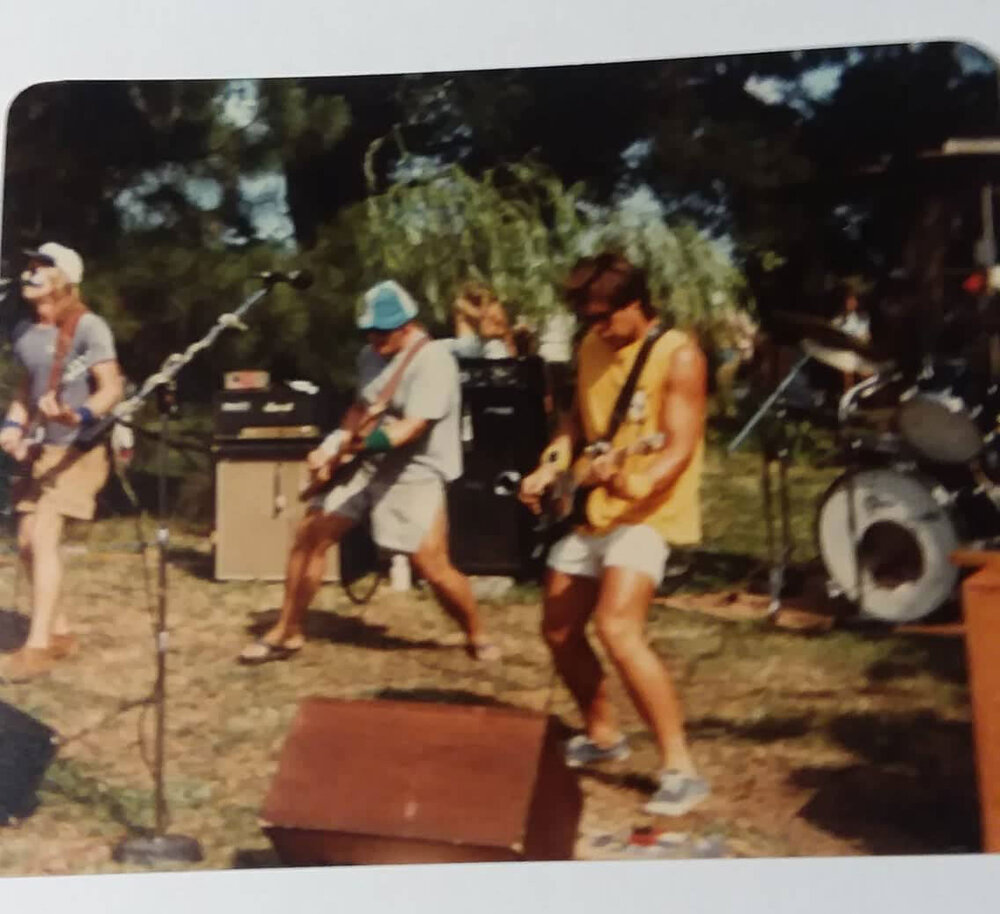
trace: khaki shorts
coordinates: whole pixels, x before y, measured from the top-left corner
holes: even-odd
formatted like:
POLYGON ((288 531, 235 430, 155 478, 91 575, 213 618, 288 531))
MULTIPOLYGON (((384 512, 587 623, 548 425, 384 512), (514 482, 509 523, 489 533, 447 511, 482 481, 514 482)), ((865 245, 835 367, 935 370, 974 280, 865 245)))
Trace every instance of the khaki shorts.
POLYGON ((31 478, 20 480, 13 492, 14 510, 19 513, 33 513, 44 507, 66 517, 84 520, 92 520, 96 507, 96 496, 106 483, 109 472, 109 461, 106 447, 99 445, 88 451, 79 451, 73 448, 53 445, 43 445, 41 453, 31 467, 31 478))
POLYGON ((371 464, 362 464, 347 481, 314 500, 313 507, 327 514, 337 514, 357 523, 370 513, 372 538, 379 547, 389 551, 413 554, 420 548, 445 504, 444 484, 437 478, 408 481, 380 478, 371 464))

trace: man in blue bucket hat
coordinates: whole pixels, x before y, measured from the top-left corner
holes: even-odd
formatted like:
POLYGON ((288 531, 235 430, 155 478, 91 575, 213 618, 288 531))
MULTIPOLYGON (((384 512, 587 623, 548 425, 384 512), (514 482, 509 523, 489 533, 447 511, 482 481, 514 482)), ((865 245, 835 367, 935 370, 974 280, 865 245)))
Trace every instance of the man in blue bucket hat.
POLYGON ((335 475, 329 488, 314 498, 295 535, 287 566, 284 598, 276 625, 240 654, 239 662, 251 665, 290 658, 304 646, 303 619, 325 573, 327 552, 357 521, 370 514, 373 539, 381 549, 408 555, 417 572, 428 582, 445 611, 459 623, 468 652, 477 659, 496 660, 500 652, 483 634, 477 605, 468 579, 453 566, 449 554, 444 485, 462 474, 459 369, 445 342, 431 340, 417 320, 418 306, 408 292, 395 281, 384 281, 365 292, 357 325, 369 338, 358 358, 358 396, 338 427, 306 460, 314 479, 323 479, 331 465, 350 453, 355 457, 335 475), (358 435, 359 420, 385 407, 381 421, 364 423, 365 433, 358 435))

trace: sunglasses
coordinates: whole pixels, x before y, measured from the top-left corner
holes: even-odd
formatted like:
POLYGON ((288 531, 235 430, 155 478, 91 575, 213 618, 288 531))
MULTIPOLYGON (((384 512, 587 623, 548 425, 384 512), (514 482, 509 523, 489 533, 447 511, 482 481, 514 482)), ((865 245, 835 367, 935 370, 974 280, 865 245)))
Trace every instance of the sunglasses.
POLYGON ((587 313, 581 309, 577 314, 577 318, 582 325, 589 328, 606 323, 610 320, 614 313, 615 309, 607 308, 609 309, 598 312, 587 313))

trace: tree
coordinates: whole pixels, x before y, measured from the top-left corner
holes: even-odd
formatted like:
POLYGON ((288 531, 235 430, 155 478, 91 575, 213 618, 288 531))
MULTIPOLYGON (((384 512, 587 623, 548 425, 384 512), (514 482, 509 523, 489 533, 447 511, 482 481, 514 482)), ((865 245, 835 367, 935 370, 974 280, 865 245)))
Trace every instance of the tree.
POLYGON ((655 200, 628 200, 606 209, 585 203, 585 186, 566 187, 557 175, 535 163, 523 162, 492 169, 477 178, 452 165, 401 181, 353 208, 344 218, 354 235, 364 285, 394 277, 426 302, 430 319, 445 325, 457 286, 469 279, 484 279, 520 314, 536 321, 561 309, 561 286, 575 259, 608 247, 620 249, 649 272, 653 296, 676 316, 680 323, 711 335, 719 309, 733 304, 740 291, 741 279, 722 250, 714 246, 690 223, 670 224, 655 200))

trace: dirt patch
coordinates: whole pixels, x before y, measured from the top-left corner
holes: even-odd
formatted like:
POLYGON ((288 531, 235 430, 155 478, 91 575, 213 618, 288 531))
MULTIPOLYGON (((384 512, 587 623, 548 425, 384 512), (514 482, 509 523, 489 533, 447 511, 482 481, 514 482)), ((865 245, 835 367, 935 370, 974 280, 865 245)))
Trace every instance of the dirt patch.
MULTIPOLYGON (((616 679, 613 694, 635 751, 628 761, 580 775, 585 801, 577 852, 582 859, 622 855, 601 838, 649 825, 694 838, 716 838, 729 856, 927 853, 977 849, 978 829, 962 640, 764 625, 766 598, 741 593, 734 600, 707 593, 661 600, 650 617, 650 637, 676 676, 685 703, 694 755, 713 788, 705 806, 678 821, 656 820, 639 811, 657 767, 654 746, 616 679)), ((460 649, 441 646, 453 626, 426 595, 379 592, 368 606, 352 605, 334 584, 324 588, 309 619, 310 642, 295 660, 249 670, 235 664, 235 655, 278 604, 277 585, 216 583, 206 579, 207 541, 179 536, 180 561, 171 566, 168 743, 168 793, 174 829, 197 837, 205 849, 204 869, 274 863, 257 816, 297 703, 309 694, 348 698, 400 697, 443 702, 499 702, 536 710, 550 709, 569 730, 581 723, 568 694, 555 683, 549 657, 538 635, 538 600, 521 589, 483 607, 507 659, 495 669, 474 663, 460 649)), ((151 823, 151 778, 144 760, 151 745, 151 715, 133 709, 64 746, 48 772, 36 814, 0 839, 0 874, 123 872, 110 858, 110 848, 128 829, 151 823)), ((153 676, 151 564, 135 553, 106 558, 81 553, 70 557, 66 598, 78 623, 84 651, 35 684, 0 686, 0 699, 38 717, 66 736, 96 725, 124 701, 148 694, 153 676)), ((0 650, 11 650, 23 636, 24 586, 14 587, 13 569, 0 589, 0 650)))

